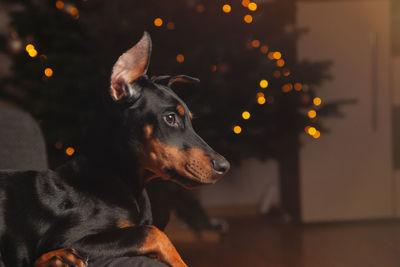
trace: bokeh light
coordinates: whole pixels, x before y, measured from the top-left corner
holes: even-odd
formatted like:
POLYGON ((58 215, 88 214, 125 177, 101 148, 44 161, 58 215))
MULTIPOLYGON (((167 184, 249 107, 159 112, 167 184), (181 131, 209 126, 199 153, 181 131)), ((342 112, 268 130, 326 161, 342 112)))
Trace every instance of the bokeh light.
POLYGON ((236 125, 237 126, 234 126, 233 130, 235 134, 240 134, 242 132, 242 128, 240 126, 236 125))
POLYGON ((254 18, 250 15, 245 15, 244 17, 244 21, 249 24, 252 23, 253 19, 254 18))
POLYGON ((250 117, 251 116, 249 112, 248 111, 244 111, 242 114, 242 118, 246 120, 248 120, 250 117))
POLYGON ((232 12, 231 11, 231 6, 228 4, 224 4, 222 8, 223 12, 228 13, 232 12))
POLYGON ((254 48, 258 48, 260 45, 260 41, 258 40, 253 40, 251 43, 252 47, 254 48))
POLYGON ((257 99, 257 103, 261 105, 265 104, 266 100, 265 97, 258 97, 257 99))
POLYGON ((310 127, 308 130, 308 134, 313 136, 317 131, 315 127, 310 127))
POLYGON ((177 62, 180 63, 184 62, 184 55, 182 54, 178 54, 176 57, 177 62))
POLYGON ((46 68, 44 71, 44 73, 46 77, 50 77, 53 76, 53 70, 50 68, 46 68))
POLYGON ((314 105, 317 106, 321 105, 322 101, 321 98, 317 97, 316 96, 313 100, 314 105))
POLYGON ((163 24, 163 20, 160 18, 156 18, 154 21, 154 25, 157 27, 161 27, 163 24))
POLYGON ((317 115, 316 111, 314 110, 309 110, 308 113, 308 117, 311 119, 315 118, 317 115))
POLYGON ((68 156, 72 156, 75 152, 75 149, 73 147, 70 147, 66 148, 65 152, 68 156))
POLYGON ((249 7, 247 8, 251 11, 256 11, 257 9, 257 4, 253 2, 250 2, 247 7, 249 7))
POLYGON ((261 88, 267 88, 269 84, 267 80, 263 79, 264 80, 261 80, 259 84, 261 88))

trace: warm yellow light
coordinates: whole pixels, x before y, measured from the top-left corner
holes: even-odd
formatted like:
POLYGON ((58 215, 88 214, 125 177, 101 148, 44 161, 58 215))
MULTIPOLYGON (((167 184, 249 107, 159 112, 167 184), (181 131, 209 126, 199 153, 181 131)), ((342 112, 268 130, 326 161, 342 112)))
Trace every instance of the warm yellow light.
POLYGON ((274 59, 274 51, 273 53, 272 51, 268 53, 268 58, 272 60, 274 59))
POLYGON ((71 147, 68 147, 65 151, 65 152, 68 156, 72 156, 75 152, 75 149, 71 147))
POLYGON ((256 94, 257 98, 264 97, 264 93, 260 92, 259 92, 256 94))
POLYGON ((309 133, 309 128, 310 130, 311 126, 306 126, 305 129, 304 129, 307 134, 309 133))
POLYGON ((161 27, 163 24, 163 20, 160 18, 156 18, 154 21, 154 25, 157 27, 161 27))
POLYGON ((316 96, 313 100, 314 105, 317 106, 321 105, 322 101, 321 98, 317 97, 316 96))
POLYGON ((261 105, 265 104, 266 100, 265 97, 258 97, 257 99, 257 103, 261 105))
POLYGON ((253 2, 250 2, 248 5, 248 9, 251 11, 256 11, 257 7, 257 4, 253 2))
POLYGON ((28 51, 29 56, 34 57, 36 57, 38 53, 37 51, 38 50, 32 49, 28 51))
POLYGON ((282 87, 282 92, 286 93, 290 92, 293 88, 293 85, 290 83, 286 84, 285 83, 282 87))
POLYGON ((283 71, 283 75, 286 77, 290 75, 290 71, 288 69, 284 69, 283 71))
POLYGON ((279 67, 283 67, 285 65, 285 61, 283 59, 279 59, 276 63, 277 66, 279 67))
POLYGON ((252 47, 254 48, 258 48, 260 45, 260 41, 258 40, 253 40, 251 43, 252 47))
POLYGON ((242 0, 241 4, 245 7, 249 7, 248 6, 250 2, 250 0, 242 0))
POLYGON ((242 132, 242 128, 240 126, 236 125, 237 126, 234 126, 233 130, 235 134, 240 134, 242 132))
POLYGON ((277 51, 273 53, 273 58, 278 60, 281 59, 282 55, 280 52, 277 51))
POLYGON ((261 88, 267 88, 269 84, 267 80, 263 79, 264 80, 261 80, 259 84, 261 88))
POLYGON ((320 135, 320 131, 316 130, 316 131, 313 135, 312 134, 313 138, 318 139, 319 138, 321 134, 320 135))
POLYGON ((58 9, 62 9, 64 6, 64 2, 59 0, 60 1, 56 1, 56 8, 58 9))
POLYGON ((72 16, 77 16, 79 11, 78 10, 76 7, 71 7, 71 8, 69 12, 72 16))
POLYGON ((168 22, 166 26, 168 30, 174 30, 175 28, 175 23, 173 22, 168 22))
POLYGON ((44 71, 44 73, 46 77, 50 77, 53 76, 53 70, 50 68, 46 68, 44 71))
POLYGON ((27 45, 26 46, 26 51, 29 53, 30 50, 35 50, 35 49, 34 45, 30 44, 29 44, 27 45))
POLYGON ((242 114, 242 118, 246 120, 248 120, 250 117, 251 116, 249 112, 248 111, 244 111, 242 114))
POLYGON ((228 13, 232 12, 231 11, 231 6, 228 4, 224 4, 222 8, 223 12, 228 13))
POLYGON ((264 45, 262 45, 260 49, 263 54, 266 54, 268 51, 268 46, 264 45))
POLYGON ((176 57, 177 62, 180 63, 184 62, 184 55, 182 54, 178 54, 176 57))
POLYGON ((308 134, 312 135, 313 136, 317 131, 315 127, 310 127, 308 130, 308 134))
POLYGON ((294 88, 296 91, 300 91, 302 88, 302 84, 300 83, 296 83, 294 84, 294 88))
POLYGON ((254 18, 250 15, 245 15, 244 17, 244 21, 249 24, 250 23, 252 23, 253 19, 254 18))
POLYGON ((311 119, 315 118, 317 115, 316 111, 314 110, 309 110, 308 113, 308 117, 311 119))

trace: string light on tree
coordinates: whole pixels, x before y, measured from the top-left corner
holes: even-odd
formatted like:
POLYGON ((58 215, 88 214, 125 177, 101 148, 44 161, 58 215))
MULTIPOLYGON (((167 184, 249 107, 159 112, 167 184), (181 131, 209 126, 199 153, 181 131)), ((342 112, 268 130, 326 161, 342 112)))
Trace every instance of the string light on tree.
POLYGON ((231 6, 228 4, 224 4, 226 5, 223 5, 222 9, 224 13, 230 13, 231 11, 231 6))
POLYGON ((250 0, 242 0, 241 4, 243 4, 241 5, 247 8, 250 3, 250 0))
POLYGON ((321 105, 322 101, 321 98, 317 97, 316 96, 313 100, 313 104, 316 106, 317 106, 321 105))
POLYGON ((176 57, 177 62, 179 63, 183 63, 184 61, 184 55, 182 54, 178 54, 176 57))
POLYGON ((257 103, 261 105, 265 104, 266 100, 264 96, 259 97, 257 99, 257 103))
POLYGON ((33 44, 29 44, 27 45, 26 46, 26 50, 30 57, 32 57, 32 58, 37 56, 38 53, 33 44))
POLYGON ((242 128, 238 125, 235 125, 233 128, 233 132, 236 134, 240 134, 242 132, 242 128))
POLYGON ((246 120, 248 120, 250 117, 251 116, 249 112, 248 111, 244 111, 242 114, 242 118, 246 120))
POLYGON ((312 136, 317 132, 317 129, 314 127, 309 127, 308 130, 308 134, 312 136))
POLYGON ((163 24, 163 20, 160 18, 156 18, 154 21, 154 25, 157 27, 161 27, 163 24))
POLYGON ((321 134, 320 135, 320 131, 316 130, 316 131, 313 135, 312 134, 313 138, 318 139, 319 138, 321 134))
POLYGON ((62 9, 64 6, 65 5, 64 2, 59 0, 60 1, 56 1, 56 8, 58 9, 62 9))
POLYGON ((68 156, 72 156, 75 152, 75 149, 73 147, 70 147, 66 148, 65 152, 68 156))
POLYGON ((302 88, 303 87, 301 83, 296 83, 294 84, 294 88, 296 91, 300 91, 302 88))
POLYGON ((277 51, 273 53, 273 58, 277 60, 281 59, 282 55, 280 52, 277 51))
POLYGON ((309 118, 312 119, 316 117, 317 115, 316 111, 314 110, 309 110, 307 115, 308 115, 309 118))
POLYGON ((255 39, 255 40, 252 41, 251 44, 253 48, 258 48, 260 45, 260 41, 255 39))
POLYGON ((53 70, 50 68, 46 68, 44 71, 44 73, 46 77, 50 77, 53 76, 53 70))
POLYGON ((259 84, 261 88, 267 88, 269 84, 267 80, 263 79, 264 80, 261 80, 259 84))
POLYGON ((285 65, 285 61, 283 59, 279 59, 278 61, 277 59, 276 65, 279 67, 283 67, 285 65))
POLYGON ((253 21, 253 17, 250 15, 248 14, 244 16, 244 21, 248 24, 252 23, 253 21))
POLYGON ((253 2, 250 2, 247 7, 249 7, 247 8, 251 11, 256 11, 257 9, 257 4, 253 2))
POLYGON ((261 53, 266 54, 267 53, 269 48, 268 47, 267 45, 262 45, 260 49, 261 53))

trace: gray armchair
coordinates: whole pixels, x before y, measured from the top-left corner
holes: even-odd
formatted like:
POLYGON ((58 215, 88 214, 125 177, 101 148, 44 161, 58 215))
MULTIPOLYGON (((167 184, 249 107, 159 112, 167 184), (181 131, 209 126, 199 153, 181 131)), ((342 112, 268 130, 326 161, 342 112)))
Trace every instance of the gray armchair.
POLYGON ((46 147, 42 133, 36 121, 27 113, 11 105, 1 102, 0 103, 0 169, 38 170, 48 170, 46 147))

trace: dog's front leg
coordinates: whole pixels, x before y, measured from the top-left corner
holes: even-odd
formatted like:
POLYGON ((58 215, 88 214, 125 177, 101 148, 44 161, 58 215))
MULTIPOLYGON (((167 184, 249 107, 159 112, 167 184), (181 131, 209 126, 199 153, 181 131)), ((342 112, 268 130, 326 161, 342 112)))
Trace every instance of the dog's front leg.
POLYGON ((72 245, 76 250, 83 253, 83 255, 88 255, 89 261, 96 259, 115 257, 142 255, 150 257, 174 267, 187 267, 177 251, 167 236, 160 230, 157 227, 150 225, 144 226, 135 226, 112 230, 87 236, 72 245))

